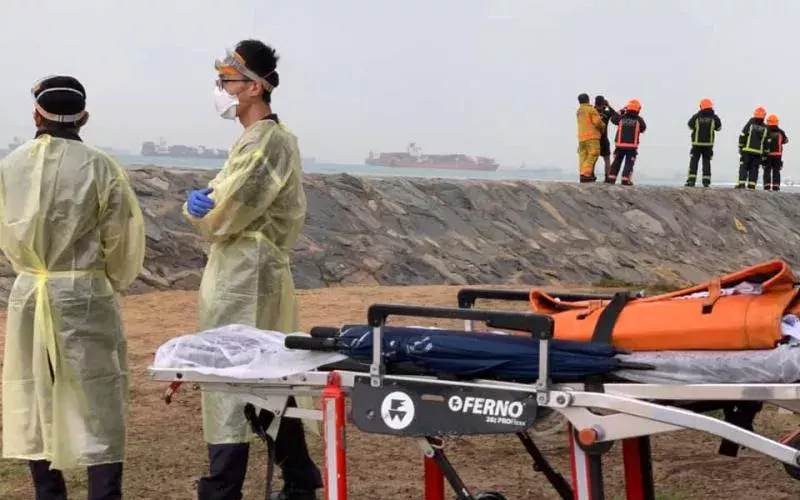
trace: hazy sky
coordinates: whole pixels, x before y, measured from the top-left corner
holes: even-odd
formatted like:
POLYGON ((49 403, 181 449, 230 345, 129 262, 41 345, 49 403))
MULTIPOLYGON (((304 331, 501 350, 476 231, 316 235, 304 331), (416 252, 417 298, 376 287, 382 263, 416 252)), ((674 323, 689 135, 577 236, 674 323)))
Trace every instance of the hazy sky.
POLYGON ((704 96, 712 98, 723 122, 715 157, 714 171, 734 171, 738 165, 736 139, 742 127, 757 105, 777 114, 790 139, 785 159, 790 176, 800 155, 800 69, 794 64, 800 6, 797 0, 773 0, 759 8, 752 0, 589 1, 485 0, 334 0, 234 0, 40 1, 5 0, 0 41, 9 56, 2 81, 0 143, 32 135, 30 86, 39 77, 54 73, 73 74, 86 84, 91 121, 83 133, 88 142, 138 151, 142 141, 165 137, 169 142, 227 148, 240 131, 239 124, 216 117, 213 104, 214 59, 242 38, 257 37, 278 48, 281 84, 274 94, 274 109, 299 137, 302 155, 335 162, 361 162, 369 151, 403 150, 411 140, 430 153, 460 152, 496 157, 503 165, 552 164, 577 172, 575 109, 577 93, 603 94, 618 108, 634 97, 640 99, 648 129, 643 136, 638 168, 653 172, 686 171, 689 145, 688 119, 704 96))

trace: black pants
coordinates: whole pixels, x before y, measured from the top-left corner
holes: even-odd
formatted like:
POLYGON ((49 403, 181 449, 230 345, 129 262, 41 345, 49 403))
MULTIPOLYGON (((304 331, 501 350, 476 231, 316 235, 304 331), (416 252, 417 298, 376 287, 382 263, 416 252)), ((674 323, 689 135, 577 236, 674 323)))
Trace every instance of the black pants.
POLYGON ((767 190, 779 191, 780 189, 781 175, 780 174, 783 164, 782 158, 778 156, 769 156, 763 163, 763 167, 764 171, 763 176, 763 181, 764 189, 767 190))
POLYGON ((695 186, 697 177, 698 165, 701 158, 703 167, 702 172, 702 185, 706 187, 710 186, 711 176, 711 160, 713 156, 713 146, 695 146, 697 145, 691 147, 690 155, 689 172, 685 186, 695 186))
MULTIPOLYGON (((302 420, 294 418, 285 418, 281 422, 275 444, 275 462, 281 467, 284 483, 283 491, 288 499, 314 499, 314 491, 322 487, 322 478, 319 470, 311 459, 307 448, 302 420)), ((234 444, 208 444, 209 468, 209 475, 201 478, 198 484, 198 500, 239 500, 243 498, 242 490, 248 466, 249 450, 249 443, 238 443, 234 444)), ((272 417, 272 413, 262 411, 260 417, 263 427, 267 427, 272 417)), ((289 398, 288 406, 297 407, 294 398, 289 398)))
POLYGON ((599 156, 604 158, 610 156, 611 152, 609 139, 606 132, 600 138, 600 154, 599 156))
POLYGON ((756 189, 759 171, 759 167, 762 161, 762 154, 747 152, 741 152, 740 159, 739 178, 736 188, 743 189, 741 188, 756 189))
POLYGON ((617 147, 614 152, 614 159, 610 171, 609 176, 606 180, 607 183, 615 183, 624 159, 625 163, 622 173, 621 180, 621 185, 632 185, 632 181, 631 181, 634 165, 638 152, 636 149, 625 149, 617 147))
MULTIPOLYGON (((122 481, 123 463, 114 463, 88 467, 88 500, 120 500, 122 496, 122 481)), ((35 492, 35 500, 67 500, 67 490, 61 471, 50 469, 50 463, 44 460, 39 461, 29 461, 29 467, 32 476, 35 492)))

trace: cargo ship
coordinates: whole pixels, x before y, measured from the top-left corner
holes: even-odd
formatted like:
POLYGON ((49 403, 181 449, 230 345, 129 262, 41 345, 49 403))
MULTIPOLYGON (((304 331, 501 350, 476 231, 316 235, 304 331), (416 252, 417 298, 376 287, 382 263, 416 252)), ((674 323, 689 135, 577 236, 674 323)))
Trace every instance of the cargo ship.
POLYGON ((196 147, 183 145, 167 145, 162 137, 157 145, 154 141, 143 142, 140 153, 141 156, 149 157, 153 157, 157 156, 179 158, 177 157, 188 158, 226 159, 229 155, 227 150, 207 148, 203 146, 196 147))
POLYGON ((473 157, 462 154, 421 154, 420 148, 414 143, 410 143, 406 152, 380 153, 376 155, 371 151, 365 161, 366 165, 390 167, 464 170, 496 171, 500 165, 492 158, 484 157, 473 157))

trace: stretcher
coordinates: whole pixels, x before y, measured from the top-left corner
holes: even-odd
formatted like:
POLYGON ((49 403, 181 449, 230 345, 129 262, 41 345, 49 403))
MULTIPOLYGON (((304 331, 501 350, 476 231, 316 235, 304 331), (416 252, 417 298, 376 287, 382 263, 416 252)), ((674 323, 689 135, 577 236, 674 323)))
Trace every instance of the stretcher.
MULTIPOLYGON (((720 437, 720 453, 735 456, 741 446, 779 461, 793 478, 800 479, 800 432, 794 431, 779 441, 757 434, 752 427, 752 418, 763 404, 772 404, 794 413, 800 413, 800 383, 719 384, 664 384, 632 383, 613 379, 613 374, 591 374, 585 380, 564 382, 553 379, 560 367, 552 365, 554 318, 549 314, 475 309, 477 300, 529 301, 529 291, 465 289, 458 292, 458 307, 428 307, 394 304, 376 304, 369 306, 365 325, 371 332, 371 359, 348 359, 276 378, 233 378, 199 372, 193 368, 149 367, 151 378, 175 384, 190 382, 201 385, 203 390, 228 392, 276 416, 261 434, 264 439, 275 438, 282 418, 316 419, 323 422, 325 499, 347 499, 345 428, 348 420, 362 432, 416 438, 425 458, 425 500, 443 500, 445 480, 459 499, 496 500, 506 498, 499 492, 473 493, 446 457, 444 446, 447 436, 516 434, 532 459, 534 471, 541 471, 563 499, 596 500, 604 498, 602 459, 618 440, 622 442, 627 499, 655 499, 649 439, 652 435, 690 429, 720 437), (401 363, 387 362, 385 335, 390 316, 463 320, 467 332, 475 331, 476 321, 489 327, 528 335, 538 346, 537 375, 531 383, 438 373, 401 363), (570 446, 570 481, 554 470, 536 446, 530 430, 537 422, 555 415, 564 417, 570 446), (322 399, 321 411, 287 407, 288 396, 314 396, 322 399), (701 412, 724 408, 728 422, 701 412), (345 413, 345 398, 351 399, 350 417, 345 413)), ((337 329, 317 328, 308 336, 286 337, 286 347, 329 351, 337 348, 337 329)), ((614 296, 562 294, 556 297, 564 301, 611 300, 614 296)))

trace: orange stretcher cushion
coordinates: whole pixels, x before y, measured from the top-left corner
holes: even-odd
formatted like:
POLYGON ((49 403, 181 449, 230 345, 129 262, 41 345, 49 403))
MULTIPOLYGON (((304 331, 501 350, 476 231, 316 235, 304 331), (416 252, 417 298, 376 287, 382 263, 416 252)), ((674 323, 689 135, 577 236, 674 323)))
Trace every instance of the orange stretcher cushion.
MULTIPOLYGON (((632 299, 622 308, 613 327, 611 343, 617 347, 634 351, 675 350, 730 350, 771 349, 782 336, 780 323, 784 314, 800 312, 800 304, 794 302, 798 292, 796 275, 784 261, 776 260, 753 266, 735 273, 713 279, 709 282, 677 291, 645 298, 632 299), (761 284, 762 295, 720 295, 721 289, 732 287, 744 281, 761 284), (673 299, 704 291, 709 291, 708 297, 673 299)), ((533 312, 552 315, 555 323, 555 338, 590 342, 601 314, 610 300, 593 300, 569 302, 560 301, 535 288, 529 296, 533 312)))

